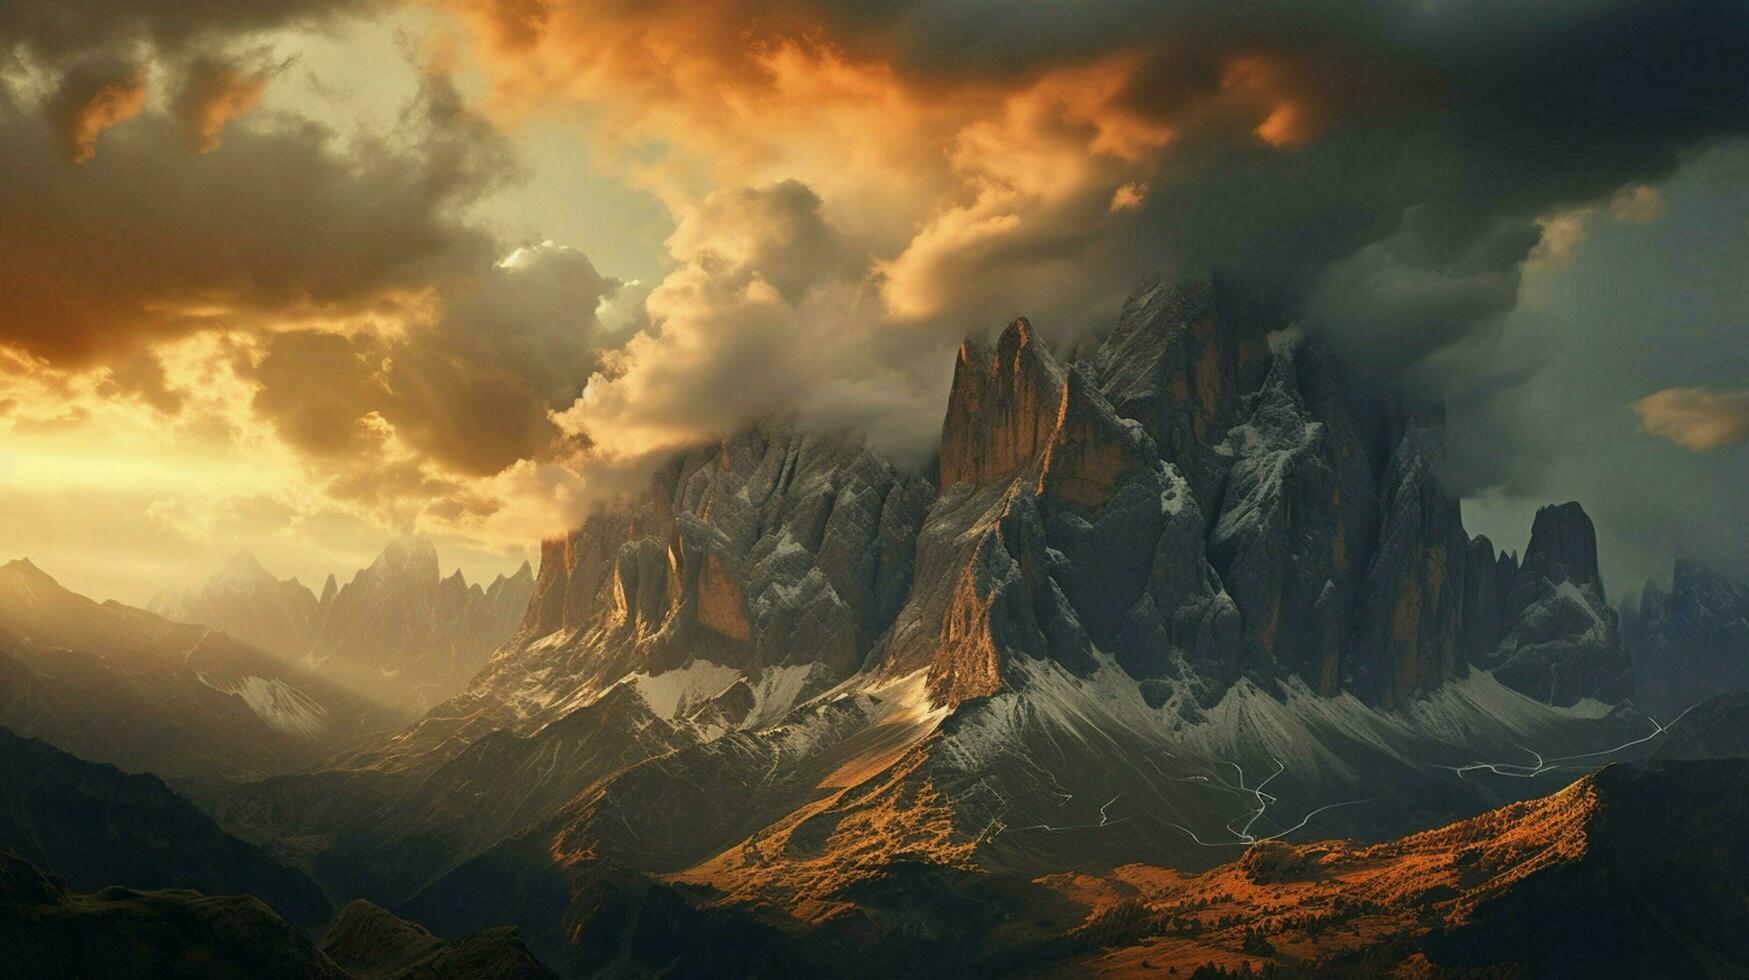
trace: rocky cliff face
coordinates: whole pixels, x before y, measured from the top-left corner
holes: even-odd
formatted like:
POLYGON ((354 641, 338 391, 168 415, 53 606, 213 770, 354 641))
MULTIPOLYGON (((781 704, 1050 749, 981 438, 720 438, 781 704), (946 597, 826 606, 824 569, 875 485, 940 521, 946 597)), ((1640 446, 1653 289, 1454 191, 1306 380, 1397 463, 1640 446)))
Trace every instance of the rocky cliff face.
POLYGON ((1109 652, 1142 680, 1182 675, 1187 658, 1207 657, 1220 669, 1238 627, 1230 602, 1220 596, 1202 546, 1203 517, 1185 480, 1160 454, 1143 427, 1118 417, 1086 367, 1060 365, 1023 319, 1006 329, 994 350, 970 342, 962 349, 942 436, 942 493, 922 524, 914 584, 878 665, 889 672, 928 669, 930 692, 943 704, 993 694, 1012 678, 1003 671, 1008 658, 1050 659, 1084 675, 1096 667, 1095 649, 1109 652))
POLYGON ((933 692, 952 702, 1001 688, 1003 654, 1051 659, 1086 674, 1103 650, 1141 683, 1171 680, 1216 694, 1243 674, 1267 685, 1292 675, 1326 696, 1348 689, 1370 703, 1394 708, 1482 663, 1506 670, 1509 684, 1553 703, 1626 697, 1620 644, 1596 574, 1595 534, 1577 504, 1551 510, 1540 519, 1524 572, 1465 534, 1458 504, 1442 487, 1443 421, 1437 410, 1406 411, 1356 397, 1337 363, 1314 342, 1286 333, 1260 338, 1235 325, 1221 333, 1215 286, 1144 291, 1086 363, 1061 366, 1022 319, 991 348, 970 343, 961 351, 943 432, 942 492, 919 537, 919 580, 884 654, 894 670, 930 664, 933 692))
POLYGON ((1676 561, 1669 591, 1648 582, 1638 604, 1624 615, 1622 630, 1633 658, 1637 684, 1649 705, 1668 711, 1680 711, 1711 695, 1749 688, 1749 585, 1732 579, 1694 560, 1681 558, 1676 561))
POLYGON ((1291 677, 1326 697, 1348 690, 1370 704, 1395 708, 1482 663, 1525 692, 1559 704, 1627 696, 1613 616, 1602 602, 1591 523, 1574 504, 1541 515, 1524 568, 1464 533, 1458 502, 1444 490, 1442 413, 1364 395, 1322 346, 1289 330, 1269 334, 1214 279, 1179 288, 1157 283, 1130 301, 1114 330, 1079 362, 1063 363, 1022 318, 990 344, 970 340, 958 351, 934 484, 902 472, 855 442, 764 425, 672 462, 640 501, 590 518, 579 530, 544 545, 539 581, 517 642, 490 666, 475 689, 528 717, 625 677, 708 662, 747 674, 747 705, 773 669, 809 671, 809 692, 865 669, 888 676, 926 669, 933 698, 946 705, 992 694, 1017 681, 1012 662, 1047 660, 1087 677, 1108 657, 1159 700, 1169 688, 1213 699, 1243 675, 1267 687, 1291 677))
POLYGON ((794 702, 803 691, 816 692, 862 668, 873 645, 888 630, 913 580, 913 563, 919 526, 934 497, 934 488, 851 440, 798 433, 780 426, 761 426, 673 461, 654 477, 650 491, 627 507, 591 517, 575 532, 543 544, 540 574, 516 645, 488 665, 474 688, 514 705, 522 716, 537 715, 634 675, 657 675, 697 662, 719 665, 740 676, 730 689, 702 692, 722 700, 711 709, 739 723, 794 702))

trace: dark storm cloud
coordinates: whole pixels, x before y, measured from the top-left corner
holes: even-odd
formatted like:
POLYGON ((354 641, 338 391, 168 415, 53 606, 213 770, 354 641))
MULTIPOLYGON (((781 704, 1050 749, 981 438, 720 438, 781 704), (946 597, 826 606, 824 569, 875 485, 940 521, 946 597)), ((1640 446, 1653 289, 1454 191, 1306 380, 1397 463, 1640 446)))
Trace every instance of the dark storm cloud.
POLYGON ((1607 196, 1627 184, 1666 177, 1689 150, 1749 129, 1749 5, 1733 2, 1626 3, 1608 2, 1418 4, 1233 4, 1216 17, 1168 4, 1156 15, 1162 44, 1148 57, 1168 66, 1181 58, 1200 70, 1169 72, 1170 84, 1135 91, 1138 105, 1170 114, 1186 92, 1217 86, 1215 66, 1246 53, 1280 60, 1286 101, 1302 101, 1329 123, 1302 144, 1273 148, 1250 141, 1208 140, 1171 162, 1145 207, 1157 220, 1151 228, 1187 259, 1232 270, 1346 343, 1352 354, 1395 368, 1418 359, 1515 305, 1519 267, 1541 237, 1537 218, 1607 196))
MULTIPOLYGON (((1165 257, 1188 267, 1219 266, 1277 305, 1283 317, 1303 317, 1385 372, 1419 360, 1514 306, 1520 266, 1541 237, 1538 220, 1556 210, 1609 196, 1624 185, 1666 178, 1688 151, 1749 130, 1749 5, 1737 0, 1484 0, 1432 3, 1421 0, 1112 0, 1018 4, 980 0, 746 3, 723 5, 693 24, 678 60, 709 61, 724 84, 761 84, 759 54, 782 42, 823 43, 850 57, 884 59, 911 87, 945 92, 992 85, 1017 91, 1049 71, 1121 56, 1134 60, 1118 103, 1177 134, 1139 210, 1117 236, 1062 233, 1031 236, 1022 254, 996 249, 955 259, 962 281, 1001 281, 1011 265, 1077 261, 1093 276, 1132 283, 1165 257)), ((609 71, 640 72, 591 46, 590 23, 634 44, 685 13, 686 4, 505 3, 487 4, 508 59, 550 34, 609 71)), ((638 78, 642 91, 662 93, 660 79, 638 78)))
POLYGON ((1354 331, 1355 351, 1401 365, 1513 306, 1518 266, 1538 240, 1537 217, 1670 174, 1685 151, 1749 129, 1749 5, 1736 0, 1573 0, 1430 3, 1420 0, 1236 0, 1226 3, 1142 0, 1017 5, 977 0, 894 2, 824 4, 817 19, 850 49, 889 58, 924 85, 1013 79, 1123 51, 1143 58, 1124 96, 1129 107, 1180 128, 1182 144, 1152 188, 1137 235, 1140 256, 1150 239, 1192 264, 1224 267, 1278 298, 1287 314, 1309 314, 1327 329, 1354 331), (1264 97, 1299 114, 1316 136, 1289 147, 1266 147, 1248 133, 1211 130, 1203 106, 1248 79, 1234 70, 1245 59, 1266 64, 1264 97))

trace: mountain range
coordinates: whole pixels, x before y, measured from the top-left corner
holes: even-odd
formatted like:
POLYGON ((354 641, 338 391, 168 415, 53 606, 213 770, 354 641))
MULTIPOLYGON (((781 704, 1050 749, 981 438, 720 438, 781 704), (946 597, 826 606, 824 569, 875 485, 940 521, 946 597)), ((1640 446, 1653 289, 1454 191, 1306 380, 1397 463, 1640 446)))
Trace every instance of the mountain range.
MULTIPOLYGON (((243 557, 198 591, 160 604, 211 629, 74 597, 24 562, 0 569, 0 650, 16 665, 0 722, 92 759, 159 773, 207 807, 216 833, 343 907, 318 950, 287 937, 276 961, 367 974, 445 962, 522 970, 521 947, 563 975, 979 975, 1288 970, 1283 975, 1634 975, 1727 975, 1745 966, 1740 803, 1749 715, 1739 694, 1695 701, 1739 659, 1745 590, 1690 563, 1621 616, 1606 603, 1594 524, 1576 501, 1541 508, 1521 557, 1467 532, 1446 478, 1440 404, 1367 386, 1317 340, 1264 318, 1217 278, 1143 289, 1104 336, 1063 358, 1023 319, 958 351, 936 462, 920 470, 885 456, 858 437, 771 418, 666 461, 641 493, 607 506, 541 546, 540 566, 482 589, 441 573, 429 544, 399 541, 343 588, 331 579, 320 598, 243 557), (350 687, 420 714, 402 725, 344 692, 350 687), (59 707, 123 705, 129 727, 59 707), (1612 930, 1609 943, 1572 940, 1592 927, 1612 930), (149 661, 170 681, 134 680, 149 661)), ((78 895, 12 864, 25 916, 118 915, 167 899, 78 895)), ((15 850, 86 887, 78 856, 17 830, 15 850)))
POLYGON ((1649 582, 1636 603, 1625 610, 1623 629, 1641 681, 1637 695, 1642 701, 1667 711, 1678 710, 1718 693, 1749 688, 1749 584, 1736 581, 1699 562, 1686 558, 1675 561, 1670 589, 1649 582))
POLYGON ((316 674, 212 629, 175 622, 113 601, 101 604, 69 591, 26 559, 0 565, 0 725, 88 758, 135 771, 149 771, 194 792, 313 764, 346 742, 393 726, 394 715, 316 674))
POLYGON ((376 560, 343 586, 330 574, 319 597, 295 579, 277 580, 247 551, 237 553, 221 570, 196 588, 164 590, 148 606, 165 618, 212 627, 311 670, 395 710, 416 715, 462 690, 492 652, 512 635, 523 617, 534 582, 527 562, 512 576, 499 575, 485 587, 467 582, 460 570, 441 578, 436 548, 425 539, 409 538, 392 541, 376 560))
POLYGON ((1444 490, 1439 408, 1366 391, 1316 341, 1254 321, 1217 280, 1141 292, 1102 342, 1065 365, 1023 320, 959 352, 934 472, 911 472, 851 436, 809 432, 775 419, 669 461, 641 495, 546 543, 523 625, 463 692, 392 737, 330 759, 328 767, 236 787, 215 804, 221 823, 305 869, 336 893, 360 895, 454 933, 510 918, 551 964, 589 963, 575 938, 601 896, 684 894, 683 905, 757 910, 761 923, 793 934, 870 916, 858 894, 902 867, 1013 879, 1136 860, 1194 870, 1251 843, 1335 833, 1380 840, 1560 788, 1587 761, 1658 736, 1663 726, 1631 706, 1632 668, 1600 577, 1593 523, 1574 502, 1539 511, 1522 559, 1464 532, 1458 501, 1444 490))

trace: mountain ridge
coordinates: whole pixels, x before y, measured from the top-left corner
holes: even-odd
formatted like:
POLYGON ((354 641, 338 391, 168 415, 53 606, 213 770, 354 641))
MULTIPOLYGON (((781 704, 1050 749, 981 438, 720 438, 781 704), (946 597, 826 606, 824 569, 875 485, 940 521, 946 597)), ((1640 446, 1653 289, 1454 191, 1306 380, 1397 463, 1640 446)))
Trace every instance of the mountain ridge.
POLYGON ((317 761, 340 744, 389 728, 394 718, 374 704, 306 671, 215 630, 172 621, 114 601, 100 604, 68 590, 26 559, 0 566, 0 723, 82 757, 157 774, 199 796, 227 783, 291 770, 317 761))
POLYGON ((152 610, 168 618, 217 628, 397 709, 416 715, 460 691, 498 645, 509 639, 521 621, 534 585, 533 568, 526 562, 512 575, 499 574, 488 584, 468 583, 459 568, 443 577, 434 545, 424 538, 391 540, 374 561, 343 584, 330 573, 319 597, 295 579, 276 580, 248 551, 240 551, 198 588, 162 591, 151 603, 152 610))
POLYGON ((1588 569, 1583 510, 1563 507, 1538 523, 1528 569, 1463 530, 1459 504, 1442 489, 1442 413, 1352 395, 1342 365, 1311 339, 1245 322, 1208 286, 1142 292, 1104 343, 1076 362, 1061 364, 1025 320, 958 353, 937 481, 902 469, 854 438, 759 422, 659 466, 646 492, 547 542, 522 626, 460 694, 391 738, 331 761, 328 770, 240 786, 217 805, 224 826, 293 859, 342 895, 360 895, 454 933, 490 926, 473 906, 489 893, 551 962, 569 962, 589 897, 623 875, 654 882, 714 911, 755 908, 782 924, 864 916, 848 895, 876 889, 902 866, 942 875, 1037 875, 1067 867, 1145 860, 1191 869, 1209 864, 1211 839, 1233 844, 1331 831, 1377 841, 1560 786, 1576 766, 1563 762, 1498 779, 1534 745, 1540 759, 1601 758, 1658 737, 1658 726, 1618 700, 1622 650, 1588 569), (1510 636, 1512 671, 1486 669, 1510 636))

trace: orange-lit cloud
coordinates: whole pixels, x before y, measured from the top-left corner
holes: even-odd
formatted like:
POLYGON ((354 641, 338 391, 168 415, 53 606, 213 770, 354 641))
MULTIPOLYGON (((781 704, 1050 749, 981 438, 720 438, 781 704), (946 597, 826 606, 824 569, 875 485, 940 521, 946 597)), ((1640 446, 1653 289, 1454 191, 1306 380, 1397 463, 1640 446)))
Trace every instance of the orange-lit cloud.
POLYGON ((186 129, 190 141, 200 152, 207 153, 217 148, 223 130, 231 121, 252 111, 259 105, 273 71, 271 67, 247 67, 235 62, 203 57, 195 60, 186 73, 175 101, 175 112, 186 129))
POLYGON ((1130 182, 1119 186, 1113 194, 1109 207, 1114 212, 1140 207, 1146 197, 1147 189, 1147 184, 1142 182, 1130 182))
POLYGON ((1720 391, 1698 387, 1678 387, 1660 391, 1634 402, 1631 407, 1639 416, 1645 431, 1697 452, 1707 452, 1749 440, 1749 391, 1720 391))
POLYGON ((1257 137, 1273 146, 1288 147, 1304 143, 1313 137, 1323 125, 1324 112, 1317 104, 1309 86, 1295 74, 1291 65, 1279 59, 1253 55, 1235 59, 1228 64, 1222 84, 1252 103, 1250 111, 1264 114, 1253 130, 1257 137))
POLYGON ((98 136, 106 129, 136 117, 145 108, 148 92, 145 66, 100 62, 82 65, 67 74, 46 110, 57 132, 65 158, 74 163, 81 163, 94 157, 98 136))

